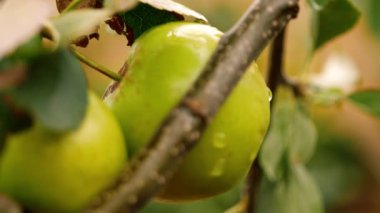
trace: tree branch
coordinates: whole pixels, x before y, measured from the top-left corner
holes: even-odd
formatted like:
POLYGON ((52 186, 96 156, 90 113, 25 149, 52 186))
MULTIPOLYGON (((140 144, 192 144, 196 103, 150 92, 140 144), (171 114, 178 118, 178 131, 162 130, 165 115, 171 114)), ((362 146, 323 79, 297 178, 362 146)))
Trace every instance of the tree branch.
MULTIPOLYGON (((286 29, 284 28, 275 39, 271 48, 269 63, 268 76, 268 80, 267 84, 269 88, 272 92, 272 100, 276 94, 277 87, 282 83, 285 82, 283 66, 283 59, 284 47, 285 33, 286 29)), ((246 205, 246 213, 254 213, 257 206, 257 199, 258 191, 262 176, 262 171, 258 162, 258 159, 256 159, 251 168, 249 174, 247 178, 247 184, 245 197, 248 198, 242 198, 248 202, 246 205)), ((271 108, 273 108, 273 100, 271 103, 271 108)))
MULTIPOLYGON (((283 62, 283 58, 285 42, 285 28, 276 38, 271 49, 268 73, 268 80, 267 84, 269 88, 272 92, 272 100, 276 94, 275 93, 277 89, 280 84, 285 82, 286 81, 284 75, 283 62)), ((273 103, 275 102, 271 102, 271 108, 273 108, 273 103)))
POLYGON ((252 61, 256 59, 270 40, 280 32, 289 21, 298 14, 298 0, 256 0, 238 23, 221 38, 217 49, 191 91, 187 94, 179 105, 171 112, 158 131, 152 141, 133 161, 114 186, 99 197, 88 210, 96 212, 134 212, 148 201, 172 175, 182 159, 196 143, 209 123, 228 96, 252 61))

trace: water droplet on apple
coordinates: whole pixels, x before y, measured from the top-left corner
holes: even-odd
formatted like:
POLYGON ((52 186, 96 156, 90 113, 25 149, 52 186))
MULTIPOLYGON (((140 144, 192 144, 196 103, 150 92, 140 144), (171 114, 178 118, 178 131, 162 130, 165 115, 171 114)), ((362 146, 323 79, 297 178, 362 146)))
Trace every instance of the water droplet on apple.
POLYGON ((226 136, 225 133, 220 132, 213 135, 213 146, 216 148, 221 149, 225 148, 227 144, 226 140, 226 136))
POLYGON ((219 177, 224 174, 225 170, 226 163, 226 159, 224 158, 220 158, 216 163, 210 173, 211 176, 214 177, 219 177))
POLYGON ((269 101, 272 101, 272 97, 273 97, 272 91, 268 88, 267 89, 268 93, 269 101))

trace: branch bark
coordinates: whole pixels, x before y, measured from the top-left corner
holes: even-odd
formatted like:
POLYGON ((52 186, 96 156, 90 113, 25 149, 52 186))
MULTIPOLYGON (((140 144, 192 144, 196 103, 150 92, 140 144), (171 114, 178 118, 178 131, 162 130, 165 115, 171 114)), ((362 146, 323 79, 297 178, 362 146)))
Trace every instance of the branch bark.
MULTIPOLYGON (((283 56, 285 44, 285 28, 275 39, 271 50, 270 57, 268 73, 269 73, 268 78, 268 82, 267 84, 269 88, 272 92, 272 100, 276 94, 277 89, 280 84, 286 82, 284 74, 283 63, 283 56)), ((275 102, 271 102, 271 108, 273 108, 273 103, 275 102)))
POLYGON ((182 159, 196 143, 209 123, 228 96, 252 61, 256 59, 268 42, 282 30, 290 20, 298 14, 298 0, 256 0, 237 24, 221 38, 217 49, 191 91, 186 95, 178 106, 170 113, 157 132, 151 143, 134 158, 130 166, 121 176, 114 186, 102 194, 98 198, 87 211, 93 212, 135 212, 154 196, 172 175, 182 159))

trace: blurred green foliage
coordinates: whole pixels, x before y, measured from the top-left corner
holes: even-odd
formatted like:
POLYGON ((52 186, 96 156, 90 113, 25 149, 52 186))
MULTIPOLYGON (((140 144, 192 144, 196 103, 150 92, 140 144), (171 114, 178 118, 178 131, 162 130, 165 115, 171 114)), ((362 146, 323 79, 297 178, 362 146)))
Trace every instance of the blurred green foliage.
MULTIPOLYGON (((343 136, 337 134, 332 132, 328 132, 323 130, 318 142, 314 156, 307 165, 308 170, 316 182, 321 191, 322 195, 327 211, 337 205, 354 196, 355 192, 359 189, 364 179, 364 170, 356 155, 355 150, 353 146, 353 142, 343 136)), ((228 192, 210 199, 188 203, 180 203, 176 204, 172 203, 152 202, 140 212, 145 213, 165 213, 169 212, 184 213, 194 213, 198 212, 213 213, 220 213, 225 211, 234 205, 239 201, 243 183, 241 185, 228 192)))
POLYGON ((180 203, 176 204, 172 203, 163 203, 155 201, 151 203, 140 212, 145 213, 166 213, 170 212, 181 213, 219 213, 223 212, 228 209, 234 205, 239 201, 242 189, 242 183, 238 186, 228 192, 225 193, 210 199, 199 201, 188 203, 180 203))
POLYGON ((312 27, 314 38, 313 50, 316 50, 321 47, 329 41, 334 38, 344 33, 352 28, 358 20, 360 15, 359 11, 354 7, 350 1, 346 0, 331 0, 327 1, 315 0, 311 0, 312 4, 310 5, 313 10, 313 16, 312 27))
POLYGON ((218 5, 212 10, 207 12, 205 15, 209 21, 211 25, 216 27, 222 31, 225 31, 229 29, 237 20, 239 16, 235 11, 228 7, 224 5, 218 5))
POLYGON ((372 26, 373 31, 378 38, 380 39, 380 1, 378 0, 368 0, 370 1, 369 6, 369 21, 371 28, 372 26))
POLYGON ((380 118, 380 90, 369 90, 367 91, 361 91, 354 93, 349 96, 349 100, 353 102, 355 104, 360 108, 370 114, 377 117, 378 118, 380 118))
POLYGON ((364 172, 362 165, 358 159, 353 146, 353 142, 343 136, 334 133, 330 131, 322 130, 319 127, 320 135, 315 153, 313 157, 307 166, 310 172, 315 179, 322 193, 326 208, 331 208, 340 203, 344 202, 344 199, 349 197, 359 188, 362 183, 364 172))

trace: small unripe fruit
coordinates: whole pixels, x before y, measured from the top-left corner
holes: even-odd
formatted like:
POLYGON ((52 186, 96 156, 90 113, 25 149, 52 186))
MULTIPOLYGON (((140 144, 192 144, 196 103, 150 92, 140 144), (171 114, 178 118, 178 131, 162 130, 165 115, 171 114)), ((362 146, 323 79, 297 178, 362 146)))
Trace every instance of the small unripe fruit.
POLYGON ((5 147, 1 154, 0 167, 0 191, 15 199, 23 205, 38 212, 76 212, 83 208, 99 193, 111 184, 124 166, 127 158, 125 145, 121 130, 111 111, 94 95, 90 93, 86 115, 79 128, 71 132, 61 133, 53 133, 36 124, 27 130, 8 136, 5 147))
MULTIPOLYGON (((215 49, 222 33, 214 27, 200 24, 179 22, 162 25, 151 30, 138 39, 132 47, 128 62, 128 73, 114 93, 108 96, 106 100, 112 108, 121 125, 132 157, 142 147, 148 143, 165 118, 192 86, 215 49)), ((177 171, 158 196, 159 199, 171 201, 185 201, 210 197, 229 190, 245 176, 255 158, 267 129, 269 120, 269 93, 264 81, 255 63, 248 70, 210 124, 196 147, 187 155, 177 171)), ((172 153, 177 153, 174 149, 172 153)))

